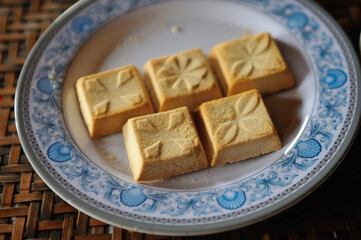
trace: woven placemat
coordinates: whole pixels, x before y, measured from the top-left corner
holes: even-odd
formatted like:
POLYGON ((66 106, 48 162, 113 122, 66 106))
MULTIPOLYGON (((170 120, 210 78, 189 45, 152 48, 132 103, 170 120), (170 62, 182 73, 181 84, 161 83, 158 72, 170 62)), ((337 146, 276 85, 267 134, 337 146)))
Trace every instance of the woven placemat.
MULTIPOLYGON (((359 159, 352 156, 360 145, 360 134, 343 163, 327 181, 308 197, 289 209, 265 221, 244 228, 212 235, 192 237, 172 237, 143 234, 129 231, 111 226, 88 216, 67 204, 49 189, 32 168, 22 150, 16 130, 14 119, 14 96, 20 70, 29 52, 39 37, 50 24, 65 10, 75 2, 63 0, 0 0, 0 198, 0 239, 114 239, 361 239, 361 164, 359 159)), ((361 27, 361 0, 320 0, 316 1, 327 10, 337 21, 345 31, 356 48, 361 27)))

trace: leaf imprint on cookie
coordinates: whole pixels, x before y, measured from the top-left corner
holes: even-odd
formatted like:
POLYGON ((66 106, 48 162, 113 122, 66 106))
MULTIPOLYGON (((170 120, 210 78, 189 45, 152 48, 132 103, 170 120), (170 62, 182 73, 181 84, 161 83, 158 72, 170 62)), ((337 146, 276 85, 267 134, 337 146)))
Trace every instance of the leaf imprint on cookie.
POLYGON ((122 99, 132 106, 139 104, 143 101, 141 95, 139 94, 128 94, 130 95, 125 95, 121 97, 122 99))
POLYGON ((246 118, 241 120, 241 124, 244 130, 253 134, 262 135, 267 135, 272 133, 273 132, 273 128, 272 124, 269 120, 261 118, 249 117, 251 118, 246 118))
POLYGON ((156 131, 156 129, 151 122, 147 119, 144 119, 136 121, 137 129, 141 131, 156 131))
POLYGON ((195 138, 172 138, 171 140, 175 142, 178 147, 181 151, 186 153, 189 152, 195 148, 198 144, 198 140, 195 138))
POLYGON ((110 102, 107 100, 104 101, 98 104, 94 107, 94 111, 97 116, 108 113, 109 107, 110 102))
POLYGON ((272 71, 283 68, 283 63, 278 57, 273 55, 269 53, 270 45, 271 47, 270 41, 271 42, 270 36, 267 34, 254 37, 243 46, 237 48, 233 48, 227 51, 227 55, 228 54, 232 60, 231 71, 232 76, 238 78, 245 78, 251 76, 256 69, 262 69, 266 71, 272 71))
POLYGON ((173 129, 182 124, 185 118, 184 117, 183 113, 181 112, 176 112, 178 113, 174 113, 170 114, 169 119, 168 126, 168 130, 169 130, 173 129))
POLYGON ((158 141, 152 145, 148 147, 144 150, 146 158, 153 158, 159 156, 161 152, 162 143, 160 139, 159 141, 158 141))
POLYGON ((102 84, 98 79, 94 78, 90 79, 89 79, 85 81, 85 86, 88 91, 106 91, 105 87, 102 84))
POLYGON ((216 136, 217 141, 222 145, 227 144, 234 140, 237 135, 238 131, 238 129, 237 125, 234 121, 230 121, 230 122, 223 123, 222 125, 218 127, 215 134, 216 136))
POLYGON ((157 73, 158 76, 162 85, 176 89, 181 89, 186 88, 190 93, 199 86, 202 80, 206 77, 207 73, 207 69, 205 65, 202 60, 195 58, 196 57, 191 58, 181 54, 180 55, 172 56, 168 58, 165 62, 163 67, 161 67, 157 73))
POLYGON ((236 105, 236 109, 237 113, 243 115, 253 112, 258 105, 259 103, 259 97, 257 93, 255 92, 248 92, 244 94, 237 100, 236 105))
POLYGON ((127 70, 120 71, 118 74, 117 83, 117 87, 119 87, 131 79, 133 76, 132 71, 131 73, 130 69, 125 69, 127 70))

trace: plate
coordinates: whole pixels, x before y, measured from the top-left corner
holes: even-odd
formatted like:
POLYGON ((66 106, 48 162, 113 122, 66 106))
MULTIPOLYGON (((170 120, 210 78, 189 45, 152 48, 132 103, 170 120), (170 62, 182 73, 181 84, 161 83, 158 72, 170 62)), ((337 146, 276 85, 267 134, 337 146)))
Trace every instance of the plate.
POLYGON ((214 0, 178 1, 161 1, 147 0, 129 1, 95 0, 91 1, 80 1, 58 18, 42 36, 26 60, 19 79, 15 103, 16 124, 23 148, 33 167, 50 188, 67 202, 86 214, 113 225, 141 232, 168 235, 189 235, 206 234, 228 230, 248 225, 274 215, 299 201, 323 182, 341 162, 351 144, 356 132, 360 117, 360 105, 356 102, 360 95, 358 60, 347 38, 334 21, 319 7, 309 1, 285 0, 258 0, 218 1, 214 0), (264 97, 284 147, 278 151, 234 164, 229 164, 159 181, 144 183, 134 182, 131 175, 122 132, 98 139, 90 139, 80 113, 74 88, 77 79, 82 76, 134 63, 140 70, 148 59, 198 47, 207 54, 215 44, 246 35, 269 31, 278 44, 296 80, 296 87, 264 97))

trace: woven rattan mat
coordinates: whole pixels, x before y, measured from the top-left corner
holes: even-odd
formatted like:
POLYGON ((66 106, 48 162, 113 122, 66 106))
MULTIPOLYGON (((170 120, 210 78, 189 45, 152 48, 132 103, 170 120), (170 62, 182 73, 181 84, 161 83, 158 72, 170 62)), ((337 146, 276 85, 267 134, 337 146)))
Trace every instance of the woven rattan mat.
MULTIPOLYGON (((23 152, 18 138, 14 121, 14 97, 18 76, 27 55, 39 37, 58 15, 75 2, 68 0, 0 0, 0 198, 0 239, 141 239, 361 239, 361 166, 359 157, 353 157, 361 143, 359 135, 345 160, 332 176, 320 187, 309 196, 291 208, 265 221, 243 228, 209 236, 187 237, 168 237, 142 234, 110 226, 96 219, 89 217, 66 203, 50 190, 34 171, 23 152)), ((349 36, 356 49, 361 26, 361 0, 319 0, 318 2, 334 17, 349 36)))

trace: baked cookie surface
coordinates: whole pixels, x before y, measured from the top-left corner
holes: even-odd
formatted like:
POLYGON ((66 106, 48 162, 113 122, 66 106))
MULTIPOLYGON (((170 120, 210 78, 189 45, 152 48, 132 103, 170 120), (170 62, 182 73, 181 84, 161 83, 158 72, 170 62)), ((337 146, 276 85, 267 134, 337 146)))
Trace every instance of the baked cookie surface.
POLYGON ((154 112, 148 95, 139 72, 135 66, 131 65, 116 69, 91 75, 85 76, 79 79, 76 84, 76 89, 82 115, 91 137, 99 137, 121 131, 122 127, 129 118, 154 112))
POLYGON ((147 181, 165 178, 206 168, 209 164, 204 151, 193 121, 187 107, 182 107, 176 109, 154 114, 129 119, 123 128, 124 138, 127 150, 128 156, 134 179, 137 181, 147 181))
POLYGON ((246 92, 220 99, 204 103, 200 106, 196 113, 197 121, 200 134, 207 156, 212 166, 217 166, 242 160, 253 157, 273 151, 279 150, 282 146, 276 131, 258 90, 251 90, 246 92))
POLYGON ((201 103, 222 97, 221 92, 212 70, 209 65, 208 61, 199 47, 167 56, 151 59, 145 63, 143 70, 147 86, 153 103, 157 111, 163 111, 172 109, 183 106, 187 106, 191 111, 198 107, 201 103))
POLYGON ((269 94, 284 89, 288 88, 294 85, 294 79, 287 66, 276 43, 267 32, 258 34, 224 42, 213 47, 209 55, 211 64, 219 80, 223 93, 228 96, 252 89, 258 89, 261 94, 269 94))

